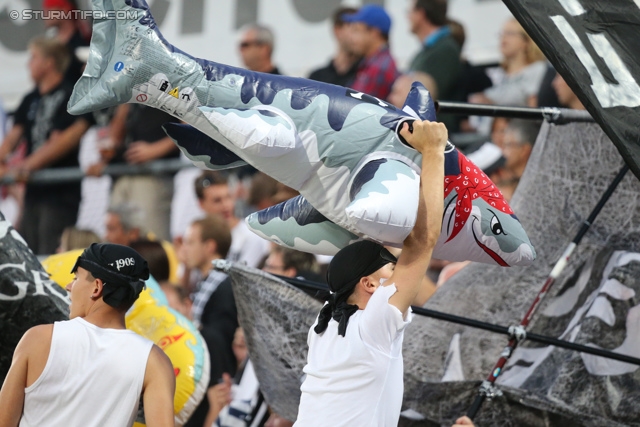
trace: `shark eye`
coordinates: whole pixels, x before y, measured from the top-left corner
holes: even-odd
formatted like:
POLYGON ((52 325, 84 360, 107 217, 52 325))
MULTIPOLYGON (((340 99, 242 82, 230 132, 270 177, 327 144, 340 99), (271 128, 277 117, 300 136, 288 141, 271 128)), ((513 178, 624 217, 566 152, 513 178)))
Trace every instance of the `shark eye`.
POLYGON ((491 231, 492 231, 494 235, 499 235, 504 233, 502 226, 498 219, 495 213, 491 220, 490 225, 491 231))

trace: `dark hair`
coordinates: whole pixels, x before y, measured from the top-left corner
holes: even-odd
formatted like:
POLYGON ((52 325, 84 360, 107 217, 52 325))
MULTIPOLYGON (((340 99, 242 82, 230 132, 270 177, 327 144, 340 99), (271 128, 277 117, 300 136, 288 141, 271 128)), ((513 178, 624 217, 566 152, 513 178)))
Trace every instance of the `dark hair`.
POLYGON ((167 282, 160 283, 160 287, 166 295, 168 290, 175 293, 175 295, 179 298, 180 302, 184 302, 185 300, 189 299, 189 293, 187 289, 179 285, 175 285, 167 282))
POLYGON ((310 272, 319 273, 319 266, 315 257, 315 255, 308 253, 292 249, 279 246, 276 246, 271 250, 275 253, 281 253, 283 264, 283 269, 295 268, 298 273, 303 272, 310 272))
POLYGON ((215 185, 227 185, 228 183, 227 177, 221 173, 217 171, 205 171, 199 176, 198 176, 194 182, 195 187, 195 192, 198 199, 202 200, 204 197, 204 189, 210 186, 215 185))
POLYGON ((251 181, 251 185, 247 202, 253 206, 257 206, 262 201, 266 199, 271 199, 278 192, 278 181, 271 177, 261 172, 257 172, 253 177, 251 181))
POLYGON ((415 9, 420 10, 424 12, 426 18, 435 26, 443 26, 447 24, 447 0, 416 0, 415 9))
POLYGON ((129 245, 132 249, 136 250, 141 256, 147 260, 148 266, 151 274, 157 282, 168 281, 170 274, 169 259, 165 250, 161 243, 156 241, 144 240, 138 240, 129 245))
POLYGON ((207 240, 215 240, 217 247, 217 252, 222 258, 226 258, 231 244, 231 234, 229 226, 222 216, 214 214, 192 222, 192 225, 198 225, 201 230, 201 239, 203 242, 207 240))
POLYGON ((380 29, 375 28, 379 33, 384 41, 387 43, 389 43, 389 34, 387 33, 385 34, 378 30, 380 29))
MULTIPOLYGON (((117 310, 126 313, 133 305, 137 299, 139 295, 127 295, 126 297, 122 298, 122 302, 117 306, 113 306, 107 302, 107 304, 111 306, 117 310)), ((86 280, 91 282, 97 279, 101 280, 103 283, 103 290, 106 283, 103 279, 96 278, 93 273, 86 269, 86 280)), ((126 289, 125 291, 123 287, 122 289, 117 289, 116 292, 122 293, 126 293, 126 289)), ((103 302, 104 300, 104 294, 103 296, 103 302)))
POLYGON ((507 129, 517 134, 517 138, 520 144, 528 144, 532 146, 534 145, 538 135, 540 129, 542 125, 542 121, 538 120, 514 119, 510 119, 507 129))
POLYGON ((450 33, 452 37, 461 48, 461 50, 464 45, 466 39, 466 35, 464 27, 459 21, 454 20, 450 19, 446 19, 447 24, 450 30, 450 33))
POLYGON ((333 12, 332 17, 333 26, 335 27, 337 26, 341 26, 345 24, 345 22, 342 18, 346 15, 353 14, 357 12, 357 9, 352 7, 339 7, 333 12))

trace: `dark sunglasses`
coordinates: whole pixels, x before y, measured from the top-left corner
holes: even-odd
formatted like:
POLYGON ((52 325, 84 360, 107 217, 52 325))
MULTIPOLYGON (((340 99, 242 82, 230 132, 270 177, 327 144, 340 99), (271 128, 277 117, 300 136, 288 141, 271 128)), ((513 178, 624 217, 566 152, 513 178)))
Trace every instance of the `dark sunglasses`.
POLYGON ((251 46, 256 45, 262 45, 263 43, 259 41, 244 41, 246 42, 241 42, 239 45, 240 49, 245 49, 251 46))

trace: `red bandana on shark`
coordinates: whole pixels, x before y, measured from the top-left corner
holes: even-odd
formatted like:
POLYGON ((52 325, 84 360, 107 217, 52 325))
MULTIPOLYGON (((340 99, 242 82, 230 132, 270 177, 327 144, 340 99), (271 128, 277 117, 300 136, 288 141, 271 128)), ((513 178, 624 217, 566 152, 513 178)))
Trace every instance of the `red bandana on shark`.
POLYGON ((458 199, 455 206, 455 221, 453 231, 447 241, 452 240, 461 231, 471 214, 473 200, 480 198, 484 199, 488 204, 506 214, 512 215, 513 211, 495 185, 486 175, 482 170, 475 165, 465 156, 461 153, 458 153, 459 169, 455 175, 445 175, 444 183, 445 185, 445 199, 454 190, 457 194, 458 199))

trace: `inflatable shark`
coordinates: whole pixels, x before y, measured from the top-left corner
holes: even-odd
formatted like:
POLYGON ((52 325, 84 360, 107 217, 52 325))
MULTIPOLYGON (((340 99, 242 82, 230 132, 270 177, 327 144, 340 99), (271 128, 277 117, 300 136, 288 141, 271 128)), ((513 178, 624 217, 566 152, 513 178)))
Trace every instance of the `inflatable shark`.
MULTIPOLYGON (((260 213, 248 220, 252 229, 263 236, 284 245, 309 252, 331 254, 352 241, 363 238, 399 247, 416 223, 421 155, 402 140, 398 133, 403 124, 418 119, 435 120, 435 111, 429 94, 422 86, 414 85, 402 111, 372 96, 346 88, 302 79, 263 74, 195 58, 169 44, 159 31, 144 0, 93 0, 93 8, 107 16, 115 11, 131 19, 105 20, 95 19, 89 59, 83 75, 76 85, 68 106, 70 114, 80 114, 126 102, 139 103, 166 111, 193 127, 167 126, 166 130, 186 156, 198 166, 211 169, 223 169, 247 163, 300 192, 301 198, 260 213)), ((488 177, 453 147, 449 145, 447 161, 446 205, 442 234, 433 256, 451 260, 472 260, 507 266, 530 264, 535 258, 535 251, 517 218, 488 177)))

